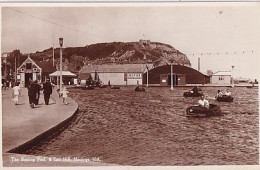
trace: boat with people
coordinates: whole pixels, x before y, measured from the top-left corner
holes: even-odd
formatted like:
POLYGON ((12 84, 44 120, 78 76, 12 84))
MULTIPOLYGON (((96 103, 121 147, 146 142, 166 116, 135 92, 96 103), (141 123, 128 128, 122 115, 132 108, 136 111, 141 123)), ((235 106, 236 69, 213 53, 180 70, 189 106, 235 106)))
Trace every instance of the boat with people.
POLYGON ((220 96, 217 96, 216 99, 217 101, 222 102, 233 102, 233 97, 228 95, 224 95, 220 96))
POLYGON ((197 106, 191 106, 186 109, 186 113, 188 117, 205 117, 214 116, 218 116, 222 115, 222 114, 221 110, 219 106, 214 104, 209 104, 209 108, 199 106, 195 105, 197 106))

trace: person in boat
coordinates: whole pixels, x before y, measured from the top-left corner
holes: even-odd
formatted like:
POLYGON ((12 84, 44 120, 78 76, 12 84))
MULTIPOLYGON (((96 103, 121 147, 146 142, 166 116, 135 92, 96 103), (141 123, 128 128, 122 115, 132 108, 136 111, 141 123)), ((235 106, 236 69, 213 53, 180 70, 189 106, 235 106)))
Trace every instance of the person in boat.
POLYGON ((229 89, 227 89, 225 95, 227 96, 231 96, 231 91, 230 93, 229 89))
POLYGON ((191 93, 193 93, 197 94, 199 92, 199 88, 200 87, 196 86, 192 88, 194 89, 191 90, 191 93))
POLYGON ((135 90, 136 91, 144 91, 144 90, 141 86, 140 88, 139 81, 137 79, 137 84, 135 90))
POLYGON ((204 95, 202 95, 200 100, 198 102, 199 106, 207 108, 209 108, 209 104, 208 100, 206 100, 204 95))
POLYGON ((224 96, 223 95, 223 94, 219 89, 217 92, 216 98, 224 96))

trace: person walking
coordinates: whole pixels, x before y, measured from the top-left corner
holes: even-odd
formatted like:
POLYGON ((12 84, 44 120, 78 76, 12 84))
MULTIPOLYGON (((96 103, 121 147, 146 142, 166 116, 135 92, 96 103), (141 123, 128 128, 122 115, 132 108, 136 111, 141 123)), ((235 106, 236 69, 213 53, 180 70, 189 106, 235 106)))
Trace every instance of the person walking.
POLYGON ((2 89, 5 90, 6 90, 6 85, 7 87, 6 82, 5 80, 3 83, 3 85, 2 89))
POLYGON ((39 103, 40 95, 41 87, 40 83, 39 85, 37 80, 34 81, 36 92, 36 96, 35 105, 38 105, 39 103))
POLYGON ((15 105, 18 105, 19 100, 19 96, 21 92, 20 90, 19 83, 15 83, 14 87, 13 88, 13 94, 12 94, 14 102, 15 102, 15 105))
POLYGON ((48 105, 49 103, 50 96, 52 93, 52 86, 48 78, 45 83, 43 85, 43 89, 44 97, 45 105, 48 105))
POLYGON ((7 79, 6 84, 7 89, 9 89, 10 85, 10 83, 7 79))
POLYGON ((37 88, 34 82, 30 82, 32 83, 28 85, 28 89, 29 103, 32 109, 33 108, 34 108, 36 104, 36 98, 37 88))
POLYGON ((11 82, 11 88, 13 88, 15 84, 15 81, 13 79, 11 82))
POLYGON ((65 105, 69 104, 67 102, 68 93, 69 93, 66 88, 67 87, 64 87, 61 93, 62 93, 63 100, 63 104, 67 104, 65 105))

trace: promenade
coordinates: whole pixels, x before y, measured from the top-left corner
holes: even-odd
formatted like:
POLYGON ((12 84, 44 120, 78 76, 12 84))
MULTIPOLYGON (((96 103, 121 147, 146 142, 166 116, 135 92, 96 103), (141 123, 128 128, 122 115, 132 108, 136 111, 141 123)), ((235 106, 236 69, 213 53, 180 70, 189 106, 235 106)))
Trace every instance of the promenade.
POLYGON ((36 108, 31 108, 29 105, 29 101, 26 88, 21 88, 21 97, 19 97, 19 104, 16 106, 12 100, 12 89, 10 88, 7 90, 3 90, 2 93, 2 144, 3 162, 3 166, 59 166, 90 165, 94 165, 98 163, 94 162, 87 163, 79 162, 73 163, 75 162, 50 161, 31 155, 25 155, 10 153, 9 151, 15 148, 26 148, 26 145, 33 145, 33 143, 36 143, 47 137, 64 125, 69 123, 69 121, 73 116, 76 112, 78 108, 78 104, 72 99, 68 97, 68 105, 64 105, 62 102, 62 98, 59 98, 57 93, 54 88, 50 101, 49 105, 45 105, 42 93, 40 97, 39 104, 36 108), (23 162, 21 158, 25 160, 23 162), (25 161, 30 159, 31 161, 25 161), (31 160, 36 160, 34 162, 31 160))

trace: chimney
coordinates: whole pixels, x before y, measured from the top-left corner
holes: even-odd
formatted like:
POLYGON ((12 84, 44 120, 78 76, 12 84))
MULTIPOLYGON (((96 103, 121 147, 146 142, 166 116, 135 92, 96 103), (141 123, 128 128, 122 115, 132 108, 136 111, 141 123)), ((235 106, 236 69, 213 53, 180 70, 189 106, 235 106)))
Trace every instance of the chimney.
POLYGON ((200 58, 198 58, 198 71, 200 71, 200 58))

